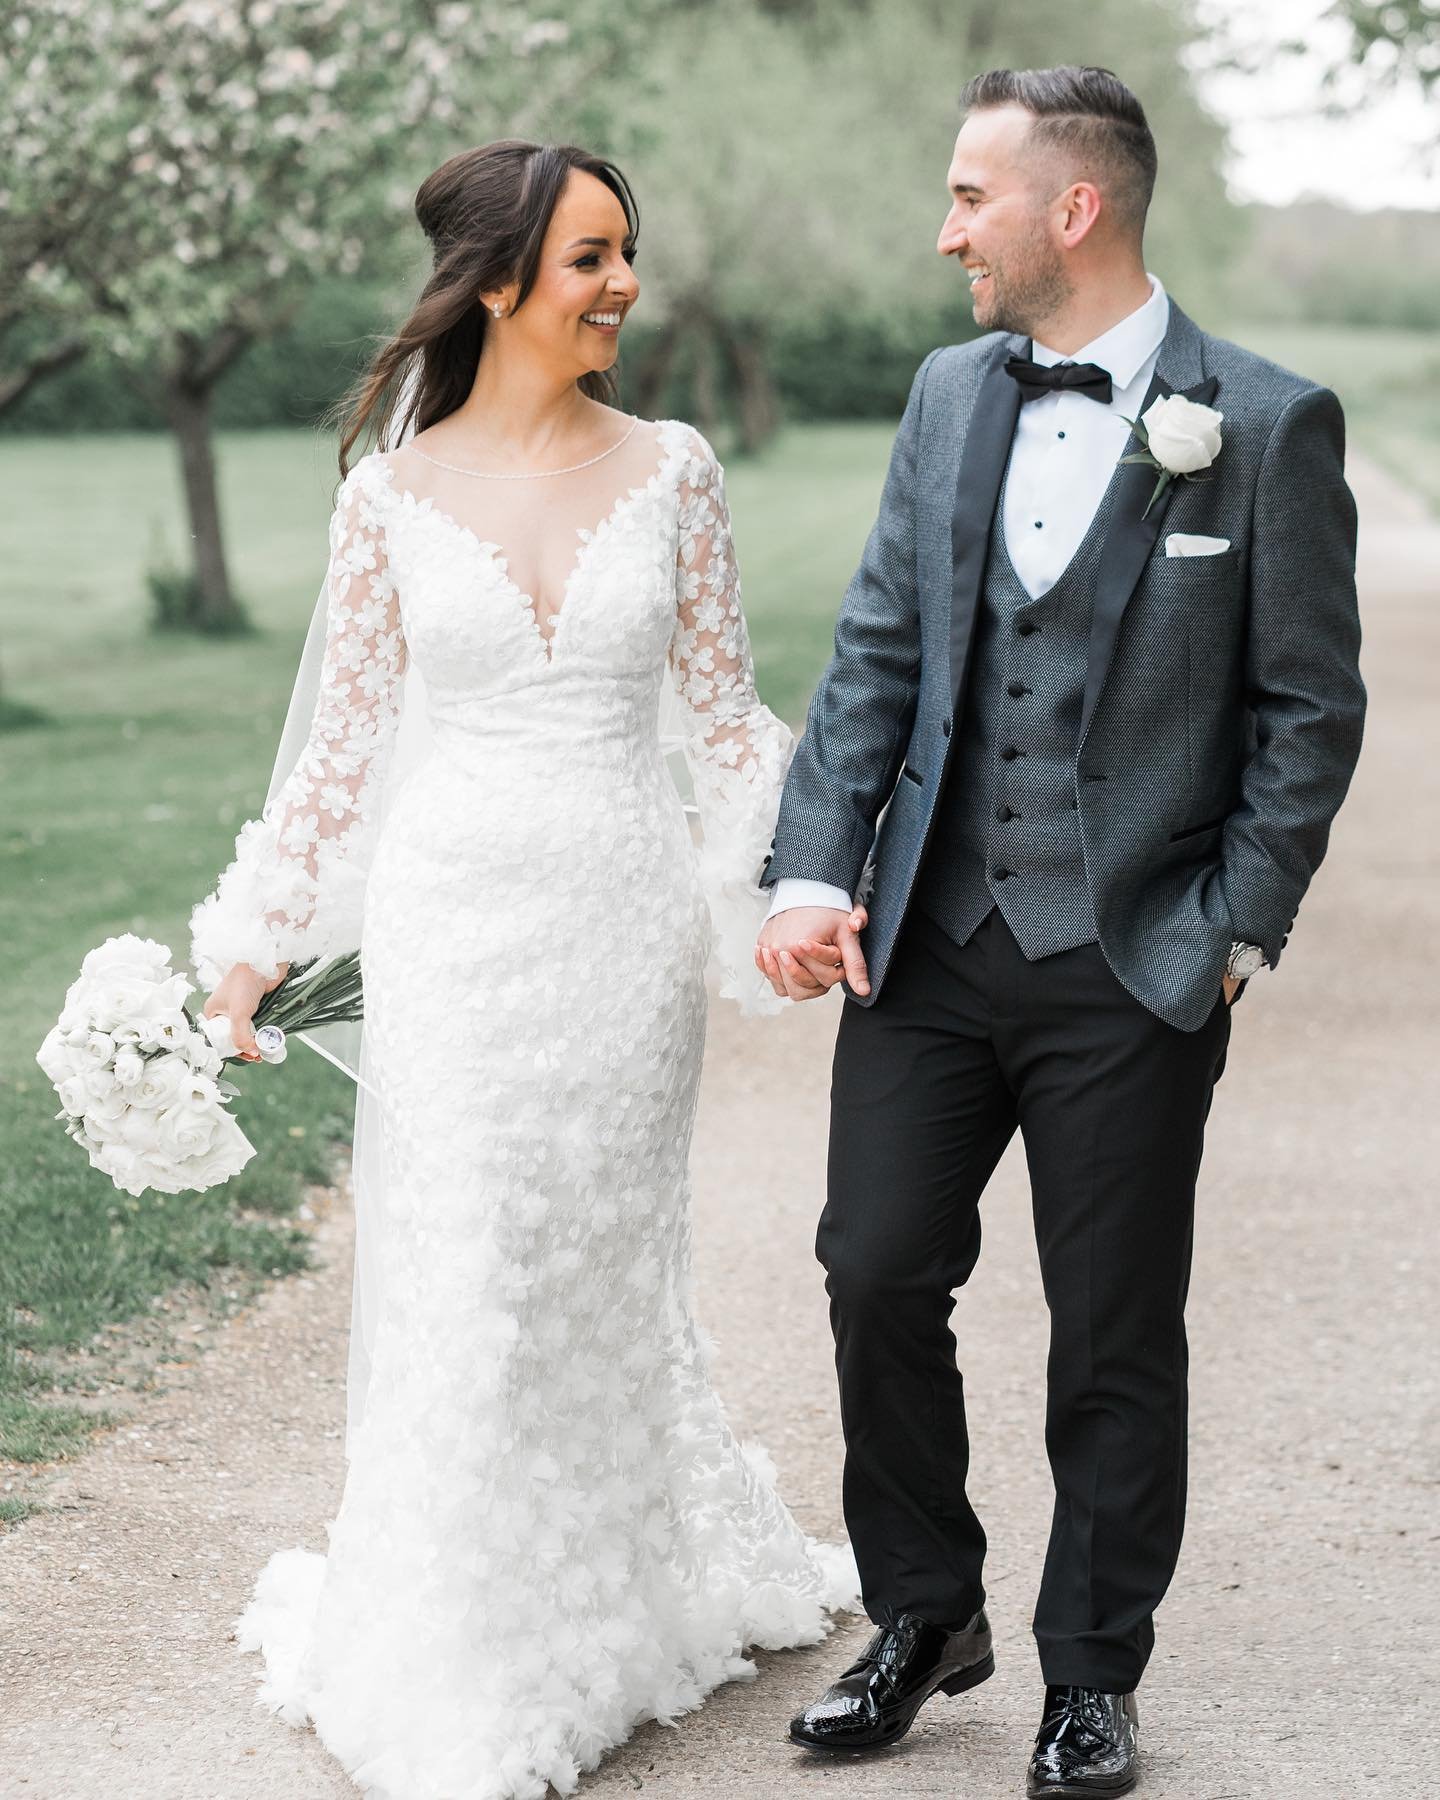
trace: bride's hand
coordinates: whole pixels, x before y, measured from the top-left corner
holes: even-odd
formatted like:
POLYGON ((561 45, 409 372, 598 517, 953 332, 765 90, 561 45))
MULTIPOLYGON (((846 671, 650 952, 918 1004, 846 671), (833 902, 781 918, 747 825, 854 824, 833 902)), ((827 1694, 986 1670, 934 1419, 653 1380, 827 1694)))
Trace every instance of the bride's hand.
POLYGON ((228 972, 206 1002, 202 1012, 205 1017, 227 1016, 231 1034, 237 1050, 245 1060, 258 1061, 260 1057, 254 1038, 251 1021, 261 998, 278 987, 288 971, 290 964, 281 962, 274 977, 265 977, 245 963, 236 963, 228 972))

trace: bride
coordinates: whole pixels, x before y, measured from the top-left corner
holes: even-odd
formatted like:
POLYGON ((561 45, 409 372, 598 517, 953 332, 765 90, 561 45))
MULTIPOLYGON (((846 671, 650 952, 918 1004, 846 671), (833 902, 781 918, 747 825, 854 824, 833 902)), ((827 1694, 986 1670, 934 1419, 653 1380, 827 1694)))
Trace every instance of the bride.
POLYGON ((858 1598, 853 1557, 803 1534, 776 1493, 769 1459, 730 1432, 693 1321, 687 1162, 704 1039, 706 955, 716 945, 732 995, 757 1008, 770 996, 750 957, 765 903, 756 882, 794 741, 756 695, 719 463, 688 424, 631 419, 604 402, 622 323, 636 301, 634 200, 614 165, 574 149, 505 141, 454 156, 421 185, 415 210, 434 248, 434 270, 409 319, 376 357, 346 420, 324 598, 323 656, 303 751, 191 922, 194 964, 242 1050, 255 1055, 250 1015, 294 960, 360 947, 365 993, 365 1067, 378 1101, 385 1178, 375 1188, 372 1334, 360 1407, 352 1380, 347 1482, 325 1555, 286 1549, 272 1557, 238 1626, 241 1648, 264 1651, 263 1701, 316 1731, 361 1788, 386 1800, 496 1800, 566 1793, 642 1720, 672 1721, 721 1683, 755 1674, 743 1650, 816 1643, 858 1598), (678 694, 706 847, 698 857, 656 730, 666 675, 678 694), (423 675, 429 750, 382 809, 411 665, 423 675), (396 447, 345 460, 364 430, 396 447))

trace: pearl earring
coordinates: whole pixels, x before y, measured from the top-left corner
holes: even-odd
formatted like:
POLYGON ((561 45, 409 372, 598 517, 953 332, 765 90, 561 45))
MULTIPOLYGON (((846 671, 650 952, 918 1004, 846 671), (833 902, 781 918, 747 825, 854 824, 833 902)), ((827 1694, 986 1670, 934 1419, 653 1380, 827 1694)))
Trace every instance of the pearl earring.
POLYGON ((503 308, 500 303, 496 303, 491 308, 493 315, 498 321, 503 315, 503 308))

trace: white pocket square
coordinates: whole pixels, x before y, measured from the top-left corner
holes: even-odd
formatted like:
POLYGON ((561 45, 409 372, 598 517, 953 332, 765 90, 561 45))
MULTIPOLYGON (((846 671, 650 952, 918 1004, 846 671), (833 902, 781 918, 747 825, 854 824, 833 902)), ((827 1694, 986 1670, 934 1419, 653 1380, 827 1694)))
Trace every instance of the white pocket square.
POLYGON ((1197 534, 1171 533, 1165 539, 1165 557, 1207 556, 1220 554, 1230 549, 1230 540, 1197 534))

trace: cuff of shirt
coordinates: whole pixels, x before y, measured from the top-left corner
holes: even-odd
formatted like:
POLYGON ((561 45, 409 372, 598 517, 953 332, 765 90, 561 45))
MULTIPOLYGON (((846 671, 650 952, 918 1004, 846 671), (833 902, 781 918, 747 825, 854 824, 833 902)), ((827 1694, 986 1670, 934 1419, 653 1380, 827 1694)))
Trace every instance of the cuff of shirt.
POLYGON ((783 911, 806 906, 828 907, 848 912, 852 904, 851 897, 845 890, 817 881, 795 878, 783 878, 775 883, 774 895, 767 919, 783 911))

